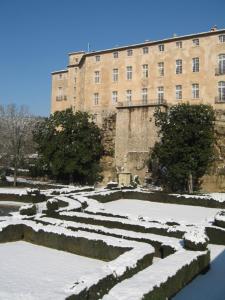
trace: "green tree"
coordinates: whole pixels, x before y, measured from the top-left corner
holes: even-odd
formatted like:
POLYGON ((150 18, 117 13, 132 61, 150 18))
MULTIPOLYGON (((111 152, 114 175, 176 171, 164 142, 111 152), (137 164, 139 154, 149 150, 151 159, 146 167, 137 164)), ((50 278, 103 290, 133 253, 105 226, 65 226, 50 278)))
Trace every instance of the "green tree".
POLYGON ((37 125, 33 135, 36 143, 40 159, 38 160, 37 165, 41 168, 43 172, 59 180, 84 184, 91 184, 101 179, 100 172, 101 171, 99 162, 103 152, 103 148, 101 142, 101 132, 97 125, 94 122, 92 116, 85 112, 79 112, 73 113, 71 108, 67 110, 55 113, 37 125))
POLYGON ((200 185, 200 179, 205 173, 213 158, 214 126, 214 112, 211 106, 207 105, 199 105, 181 104, 173 106, 168 110, 164 112, 159 109, 155 113, 155 123, 159 130, 160 141, 156 143, 150 156, 150 168, 157 179, 169 189, 175 191, 186 191, 191 192, 195 189, 198 189, 200 185))

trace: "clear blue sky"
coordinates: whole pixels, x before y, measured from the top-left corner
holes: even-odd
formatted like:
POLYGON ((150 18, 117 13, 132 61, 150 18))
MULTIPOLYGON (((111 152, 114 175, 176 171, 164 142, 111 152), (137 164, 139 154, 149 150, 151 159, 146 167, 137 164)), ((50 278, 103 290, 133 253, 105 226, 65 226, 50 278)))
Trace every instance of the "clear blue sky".
POLYGON ((155 40, 170 37, 175 33, 179 35, 207 31, 215 24, 220 28, 225 28, 225 0, 91 0, 0 0, 0 104, 15 103, 19 105, 25 104, 29 107, 31 112, 37 115, 49 116, 50 106, 51 76, 52 71, 65 68, 68 61, 67 53, 79 50, 86 50, 89 41, 92 51, 112 47, 116 45, 123 45, 141 42, 147 39, 155 40))

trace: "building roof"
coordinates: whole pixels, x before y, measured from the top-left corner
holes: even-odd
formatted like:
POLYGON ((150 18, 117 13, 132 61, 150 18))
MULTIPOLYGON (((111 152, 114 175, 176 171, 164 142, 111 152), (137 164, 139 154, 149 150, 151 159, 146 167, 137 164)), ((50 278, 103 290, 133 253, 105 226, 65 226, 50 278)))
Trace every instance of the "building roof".
MULTIPOLYGON (((205 32, 193 34, 186 35, 180 36, 176 36, 169 38, 153 41, 147 41, 140 43, 122 46, 118 47, 110 48, 102 50, 87 52, 83 52, 85 56, 90 56, 102 54, 109 52, 112 52, 121 50, 130 49, 148 46, 165 43, 188 39, 201 37, 208 36, 212 35, 225 34, 225 29, 222 29, 218 30, 213 30, 205 32)), ((73 53, 69 53, 69 55, 76 54, 80 52, 71 52, 73 53)))

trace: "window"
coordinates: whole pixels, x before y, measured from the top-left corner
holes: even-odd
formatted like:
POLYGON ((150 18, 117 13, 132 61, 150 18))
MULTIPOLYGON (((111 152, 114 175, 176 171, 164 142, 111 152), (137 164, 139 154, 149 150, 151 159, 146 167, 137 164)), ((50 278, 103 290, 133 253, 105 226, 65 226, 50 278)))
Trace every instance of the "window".
POLYGON ((192 98, 194 99, 198 99, 199 97, 199 84, 195 83, 196 84, 192 84, 192 98))
POLYGON ((158 103, 161 104, 163 102, 164 98, 164 88, 165 87, 162 86, 158 87, 158 103))
POLYGON ((116 68, 113 69, 112 78, 113 82, 119 81, 118 80, 118 69, 116 68))
POLYGON ((219 74, 222 75, 220 74, 225 74, 225 54, 221 54, 217 57, 219 58, 218 64, 219 62, 219 74))
POLYGON ((58 91, 57 92, 58 96, 62 96, 62 91, 63 91, 62 87, 58 87, 58 91))
POLYGON ((127 56, 132 56, 133 54, 133 50, 132 49, 128 49, 127 52, 127 56))
POLYGON ((160 76, 164 76, 164 62, 159 62, 158 64, 158 68, 159 74, 160 76))
POLYGON ((127 90, 126 93, 126 98, 128 102, 131 102, 132 100, 132 90, 127 90))
POLYGON ((94 93, 94 105, 98 105, 99 103, 99 93, 94 93))
POLYGON ((142 88, 142 100, 143 104, 147 104, 148 98, 148 89, 146 88, 142 88))
POLYGON ((97 62, 101 61, 100 60, 100 56, 99 55, 95 56, 96 63, 97 62))
POLYGON ((221 43, 225 43, 225 34, 221 35, 219 35, 219 42, 221 43))
POLYGON ((113 52, 113 58, 118 58, 118 52, 116 51, 117 52, 113 52))
POLYGON ((160 52, 163 52, 164 50, 164 44, 160 44, 158 47, 160 52))
POLYGON ((96 83, 100 83, 100 71, 95 71, 94 74, 94 82, 96 83))
POLYGON ((116 91, 112 91, 112 103, 114 104, 118 102, 118 92, 116 91))
POLYGON ((149 53, 149 49, 150 48, 146 47, 141 48, 143 49, 143 54, 148 54, 149 53))
POLYGON ((223 101, 225 101, 225 81, 220 81, 218 84, 218 96, 220 97, 218 97, 220 102, 223 101))
POLYGON ((195 72, 199 72, 199 58, 197 57, 193 58, 192 59, 192 71, 195 72))
POLYGON ((193 39, 192 41, 194 46, 199 46, 199 39, 193 39))
POLYGON ((176 60, 176 74, 182 74, 182 61, 183 60, 180 59, 176 60))
POLYGON ((127 80, 132 80, 132 66, 127 66, 126 71, 127 69, 127 80))
POLYGON ((62 87, 58 87, 57 92, 56 101, 60 101, 63 100, 63 91, 62 87))
POLYGON ((62 74, 59 74, 59 79, 62 79, 62 74))
POLYGON ((78 58, 75 58, 75 62, 78 62, 78 58))
POLYGON ((76 67, 74 70, 76 74, 78 69, 78 68, 76 67))
POLYGON ((182 48, 182 41, 177 41, 176 44, 177 49, 178 48, 182 48))
POLYGON ((182 85, 176 85, 176 100, 181 100, 182 98, 182 85))
POLYGON ((76 83, 76 77, 74 77, 74 83, 76 83))
POLYGON ((148 64, 144 64, 143 66, 142 64, 142 72, 143 78, 148 78, 148 64))

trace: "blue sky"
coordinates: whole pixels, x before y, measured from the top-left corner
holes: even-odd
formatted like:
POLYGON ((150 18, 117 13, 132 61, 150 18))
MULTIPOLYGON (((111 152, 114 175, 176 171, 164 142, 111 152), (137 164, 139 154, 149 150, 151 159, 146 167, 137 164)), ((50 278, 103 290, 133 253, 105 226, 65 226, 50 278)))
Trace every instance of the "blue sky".
POLYGON ((68 60, 67 53, 79 50, 86 50, 89 42, 92 51, 111 47, 141 42, 147 39, 154 40, 170 37, 175 33, 179 35, 208 31, 215 24, 220 28, 225 28, 225 0, 148 0, 56 0, 0 0, 0 104, 15 103, 19 105, 27 105, 32 113, 39 115, 48 116, 50 112, 51 72, 66 67, 68 60))

